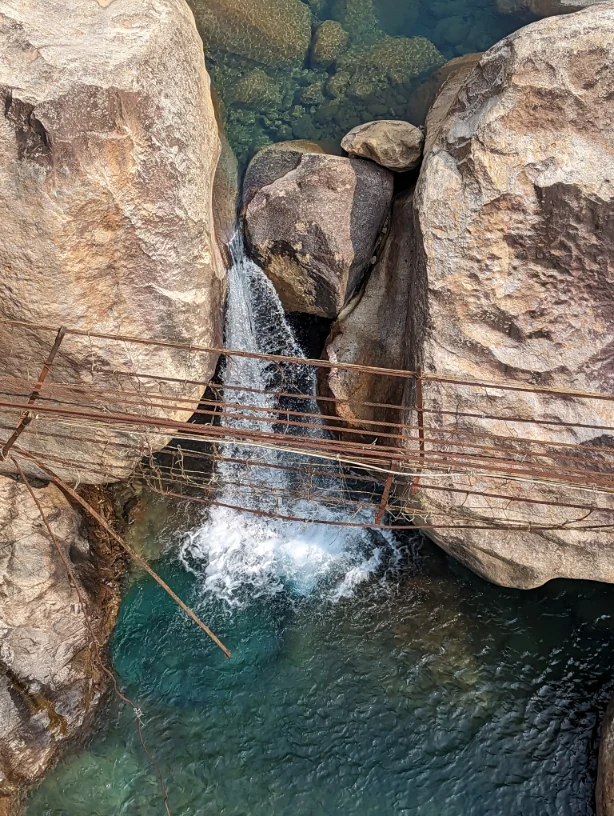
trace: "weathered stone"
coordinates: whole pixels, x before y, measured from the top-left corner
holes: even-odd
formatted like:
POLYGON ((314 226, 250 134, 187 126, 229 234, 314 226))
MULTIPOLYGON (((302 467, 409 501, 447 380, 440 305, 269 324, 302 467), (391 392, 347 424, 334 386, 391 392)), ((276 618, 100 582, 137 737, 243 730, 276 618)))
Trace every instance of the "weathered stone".
POLYGON ((414 169, 420 164, 424 140, 423 131, 407 122, 392 120, 380 120, 360 125, 350 131, 341 142, 341 146, 348 154, 368 158, 389 169, 398 172, 404 172, 414 169))
POLYGON ((431 107, 437 98, 441 87, 451 75, 463 70, 466 65, 471 67, 463 74, 459 72, 458 76, 463 76, 463 82, 468 72, 479 60, 482 54, 467 54, 448 61, 424 81, 412 94, 406 110, 406 114, 409 121, 417 125, 422 125, 425 121, 431 107))
POLYGON ((326 69, 333 65, 339 57, 347 48, 349 36, 341 24, 333 20, 327 20, 318 27, 315 32, 312 45, 311 58, 312 67, 317 68, 326 69))
POLYGON ((295 168, 257 192, 246 208, 246 233, 248 249, 272 281, 286 310, 307 313, 332 318, 336 317, 359 284, 370 261, 375 243, 388 213, 393 191, 393 177, 388 171, 371 162, 328 155, 305 153, 295 168))
POLYGON ((596 794, 596 810, 597 816, 614 816, 614 700, 612 700, 607 709, 602 723, 598 767, 596 794))
MULTIPOLYGON (((220 347, 225 273, 213 229, 212 187, 221 147, 202 50, 190 10, 181 0, 156 0, 155 9, 148 0, 115 0, 111 3, 74 0, 69 11, 51 0, 0 1, 0 99, 0 218, 4 235, 0 247, 0 316, 56 327, 220 347)), ((92 403, 86 392, 93 387, 106 391, 105 409, 127 409, 111 397, 123 390, 141 392, 143 405, 130 405, 131 412, 160 414, 186 420, 201 396, 201 387, 144 380, 133 373, 206 381, 216 368, 214 355, 191 355, 169 348, 121 343, 68 335, 52 369, 52 381, 84 387, 74 396, 77 404, 92 403), (171 398, 179 394, 188 400, 183 410, 148 409, 147 401, 161 394, 171 398)), ((118 478, 130 473, 141 454, 122 445, 134 440, 157 449, 166 440, 99 430, 98 443, 81 440, 79 433, 40 419, 21 439, 19 444, 44 457, 55 455, 54 467, 68 479, 76 476, 61 460, 82 462, 79 480, 100 481, 108 471, 118 478)), ((1 376, 36 379, 54 339, 54 331, 19 329, 0 322, 1 376)))
POLYGON ((469 74, 479 62, 483 55, 477 53, 463 56, 447 65, 448 69, 447 74, 431 107, 426 118, 426 136, 424 148, 425 155, 429 153, 436 141, 450 110, 456 99, 460 90, 469 74))
POLYGON ((222 0, 188 0, 193 12, 207 49, 227 51, 267 65, 288 62, 302 63, 309 48, 311 37, 311 17, 309 7, 299 0, 222 0))
MULTIPOLYGON (((430 151, 426 153, 416 193, 417 227, 417 261, 410 294, 410 366, 453 378, 612 394, 614 384, 612 291, 614 247, 614 125, 612 108, 604 102, 614 96, 614 3, 609 2, 578 13, 540 21, 518 31, 487 52, 465 80, 430 151)), ((482 445, 491 445, 490 455, 515 456, 520 471, 536 460, 534 447, 521 440, 529 436, 539 444, 549 474, 576 469, 611 473, 612 433, 590 426, 614 426, 613 403, 540 392, 485 389, 427 381, 424 386, 427 426, 427 449, 450 462, 463 453, 477 460, 472 476, 439 476, 440 492, 423 487, 418 498, 422 514, 436 521, 471 527, 517 523, 525 530, 440 529, 432 536, 450 553, 495 583, 531 588, 558 576, 614 582, 613 533, 596 529, 568 529, 584 513, 564 505, 587 503, 586 491, 538 479, 489 479, 488 463, 476 458, 476 433, 482 445), (584 446, 567 459, 566 444, 584 446), (454 428, 453 438, 435 432, 454 428)), ((614 507, 606 493, 595 498, 600 506, 614 507)))
MULTIPOLYGON (((35 782, 55 759, 63 743, 75 735, 91 715, 100 697, 102 684, 83 610, 78 594, 40 516, 39 511, 26 486, 6 477, 0 477, 0 799, 10 813, 9 804, 23 787, 35 782)), ((58 544, 72 568, 95 635, 102 642, 109 632, 114 614, 105 589, 105 609, 100 606, 101 598, 89 596, 86 586, 94 585, 93 577, 98 575, 95 557, 85 536, 82 518, 55 486, 48 486, 34 491, 58 544)))
MULTIPOLYGON (((399 195, 393 203, 391 223, 382 251, 363 288, 348 305, 333 326, 326 345, 325 356, 329 361, 403 370, 407 367, 406 323, 409 304, 408 300, 413 258, 413 191, 399 195)), ((363 404, 369 402, 402 406, 405 383, 403 379, 340 369, 322 370, 320 377, 320 394, 344 401, 336 404, 335 413, 349 428, 364 430, 372 439, 382 433, 399 434, 398 429, 372 424, 377 422, 402 423, 402 418, 399 410, 374 408, 363 404)), ((394 444, 390 437, 381 437, 382 444, 394 444)), ((330 403, 322 400, 323 410, 330 409, 330 403)), ((347 436, 352 441, 358 441, 355 433, 347 436)))
POLYGON ((322 154, 326 152, 322 146, 315 142, 307 140, 294 140, 281 142, 264 147, 252 158, 244 177, 242 195, 243 207, 247 206, 257 192, 296 168, 305 153, 322 154))

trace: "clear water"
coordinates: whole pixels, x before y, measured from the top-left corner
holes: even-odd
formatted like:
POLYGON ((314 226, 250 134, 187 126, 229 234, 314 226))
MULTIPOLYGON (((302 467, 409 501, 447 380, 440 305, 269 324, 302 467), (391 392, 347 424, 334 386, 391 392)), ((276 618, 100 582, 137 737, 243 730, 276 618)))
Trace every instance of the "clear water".
MULTIPOLYGON (((254 34, 236 42, 236 31, 228 24, 212 22, 206 10, 223 5, 224 0, 190 0, 205 43, 209 70, 222 104, 226 131, 241 164, 245 164, 257 149, 269 143, 291 139, 311 139, 338 148, 342 137, 357 124, 377 119, 405 119, 419 126, 424 122, 429 96, 424 87, 433 73, 448 60, 469 53, 483 51, 532 19, 526 14, 499 14, 496 0, 303 0, 309 7, 313 32, 323 21, 332 20, 342 23, 348 35, 347 48, 330 65, 315 63, 310 50, 290 64, 276 61, 254 34), (225 34, 229 50, 223 46, 225 34)), ((276 25, 281 39, 292 39, 289 21, 279 20, 276 25)), ((267 15, 267 0, 258 0, 255 6, 267 15)), ((242 0, 231 0, 234 8, 242 0)))
MULTIPOLYGON (((424 542, 405 543, 403 564, 386 573, 385 565, 351 595, 332 603, 321 590, 301 595, 291 585, 232 609, 171 558, 156 565, 173 587, 192 603, 234 652, 229 662, 145 575, 136 577, 124 601, 112 651, 118 673, 127 690, 143 704, 146 741, 159 762, 168 786, 172 816, 348 816, 587 816, 592 813, 599 718, 612 691, 611 656, 614 643, 614 587, 558 581, 533 592, 505 590, 483 582, 424 542)), ((85 748, 66 758, 29 800, 28 816, 141 816, 164 812, 155 778, 136 738, 133 714, 112 700, 99 719, 100 729, 85 748)))

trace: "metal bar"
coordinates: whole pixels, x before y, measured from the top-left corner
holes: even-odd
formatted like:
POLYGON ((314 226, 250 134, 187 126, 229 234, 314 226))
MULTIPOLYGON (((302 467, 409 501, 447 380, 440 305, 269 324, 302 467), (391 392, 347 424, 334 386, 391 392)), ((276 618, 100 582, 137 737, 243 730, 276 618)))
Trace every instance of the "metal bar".
MULTIPOLYGON (((425 448, 424 417, 423 395, 422 384, 422 376, 420 371, 418 371, 415 382, 416 384, 416 410, 418 419, 419 451, 420 461, 424 462, 425 448)), ((421 467, 418 467, 418 473, 414 478, 410 493, 412 497, 416 496, 419 488, 421 467)))
MULTIPOLYGON (((35 403, 40 394, 54 361, 61 344, 67 332, 66 327, 61 327, 58 331, 53 345, 40 373, 38 380, 31 394, 27 404, 31 406, 35 403)), ((27 411, 22 417, 15 430, 4 445, 0 451, 0 461, 4 461, 15 443, 33 419, 31 412, 27 411)))

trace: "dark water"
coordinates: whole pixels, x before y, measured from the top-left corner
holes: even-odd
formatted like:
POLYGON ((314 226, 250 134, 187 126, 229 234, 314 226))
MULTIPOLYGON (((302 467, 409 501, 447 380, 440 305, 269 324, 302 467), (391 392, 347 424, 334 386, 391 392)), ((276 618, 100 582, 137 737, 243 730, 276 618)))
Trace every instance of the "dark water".
MULTIPOLYGON (((312 43, 305 42, 293 62, 276 59, 273 46, 270 52, 255 33, 246 32, 237 42, 236 32, 226 19, 213 20, 207 11, 231 1, 233 7, 242 0, 191 0, 206 48, 210 73, 223 104, 225 125, 231 143, 243 166, 256 149, 270 143, 290 139, 312 139, 338 147, 343 136, 356 125, 376 119, 405 119, 415 124, 422 124, 434 91, 428 80, 446 61, 465 54, 482 51, 531 20, 526 14, 500 14, 495 0, 305 0, 311 16, 312 43), (320 63, 314 54, 318 27, 330 19, 342 24, 347 42, 330 63, 320 63)), ((244 0, 267 16, 270 0, 244 0)), ((283 31, 284 20, 276 22, 281 39, 293 40, 293 30, 283 31)), ((297 4, 301 0, 274 0, 278 3, 297 4)), ((288 27, 296 19, 288 13, 288 27)))
MULTIPOLYGON (((419 540, 402 545, 403 562, 396 572, 375 576, 338 603, 325 602, 320 591, 299 598, 291 588, 233 610, 202 592, 202 582, 171 561, 158 561, 158 568, 177 591, 190 600, 234 652, 228 662, 146 577, 136 577, 125 599, 112 651, 121 683, 143 705, 146 741, 159 761, 169 788, 172 816, 321 816, 582 816, 592 814, 599 718, 612 692, 611 672, 614 641, 614 587, 558 581, 532 592, 504 590, 485 583, 419 540)), ((28 816, 138 816, 164 812, 155 778, 137 741, 133 714, 112 701, 100 719, 100 729, 85 750, 70 755, 31 797, 28 816)))

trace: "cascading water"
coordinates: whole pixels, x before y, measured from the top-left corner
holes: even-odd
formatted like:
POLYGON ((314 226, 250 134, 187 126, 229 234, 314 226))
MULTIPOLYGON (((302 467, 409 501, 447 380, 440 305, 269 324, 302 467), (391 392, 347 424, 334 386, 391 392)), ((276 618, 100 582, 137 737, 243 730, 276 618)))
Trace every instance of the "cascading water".
MULTIPOLYGON (((353 587, 367 578, 380 565, 384 544, 392 544, 392 538, 364 530, 301 522, 290 522, 217 506, 211 508, 205 524, 187 535, 181 550, 182 560, 189 569, 204 573, 206 588, 234 605, 245 599, 286 590, 305 595, 324 584, 331 600, 351 593, 353 587)), ((282 306, 272 285, 261 269, 246 256, 241 240, 237 236, 232 247, 233 266, 230 270, 226 325, 226 345, 229 349, 294 357, 304 356, 284 315, 282 306)), ((273 512, 285 516, 335 521, 343 520, 343 511, 322 502, 291 499, 293 472, 269 466, 292 460, 293 453, 249 448, 250 464, 220 462, 215 470, 220 486, 219 503, 273 512)), ((280 367, 259 359, 243 357, 228 357, 223 375, 226 401, 253 408, 235 409, 242 416, 235 418, 228 411, 223 423, 229 428, 263 428, 258 421, 263 408, 277 414, 283 427, 283 406, 277 394, 281 373, 280 367)), ((283 371, 283 389, 285 393, 315 394, 315 372, 310 366, 293 366, 283 371)), ((319 475, 314 484, 314 492, 323 498, 339 491, 337 480, 319 475)), ((246 448, 238 442, 231 442, 224 449, 226 459, 246 459, 246 448)), ((312 418, 308 427, 298 430, 303 435, 319 436, 325 433, 312 418)), ((309 400, 301 399, 299 410, 312 414, 319 413, 315 398, 309 400)), ((283 430, 289 434, 297 432, 295 427, 287 426, 283 430)))

